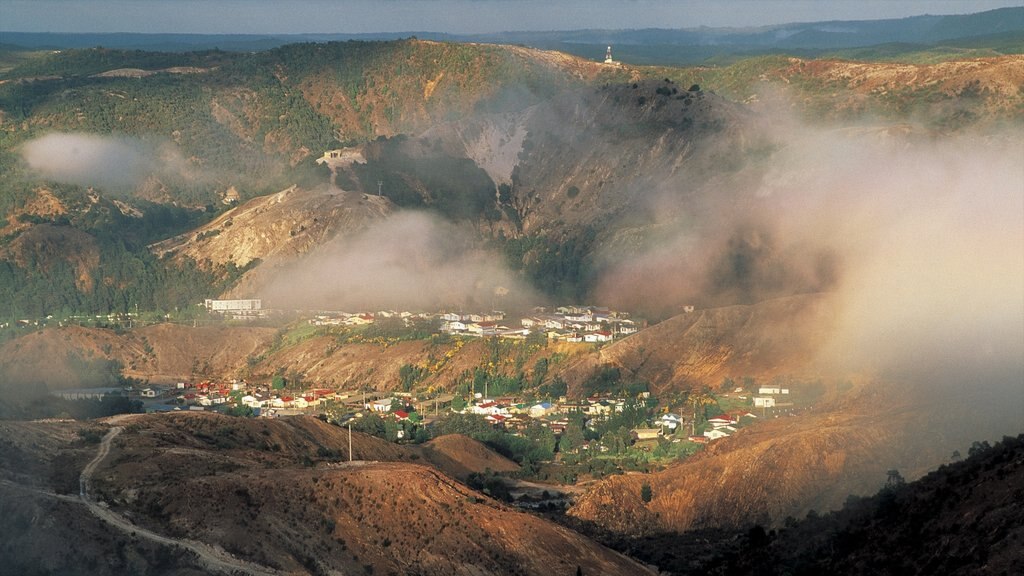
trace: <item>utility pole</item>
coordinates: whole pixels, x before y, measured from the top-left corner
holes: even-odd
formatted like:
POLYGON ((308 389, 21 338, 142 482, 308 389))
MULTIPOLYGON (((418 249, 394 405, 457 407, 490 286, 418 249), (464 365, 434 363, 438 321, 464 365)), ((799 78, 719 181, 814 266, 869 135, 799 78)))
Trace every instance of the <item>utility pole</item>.
POLYGON ((348 448, 349 462, 353 462, 352 445, 352 435, 351 420, 349 420, 348 425, 348 448))
POLYGON ((382 180, 378 180, 378 197, 382 196, 382 184, 383 184, 382 180))

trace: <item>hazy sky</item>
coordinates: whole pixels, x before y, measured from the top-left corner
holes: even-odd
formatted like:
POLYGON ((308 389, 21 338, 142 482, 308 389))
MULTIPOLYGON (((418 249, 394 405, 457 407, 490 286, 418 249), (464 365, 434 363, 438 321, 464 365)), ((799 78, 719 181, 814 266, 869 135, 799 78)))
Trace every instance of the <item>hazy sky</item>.
POLYGON ((1001 7, 1024 5, 1022 0, 301 0, 0 0, 0 30, 45 32, 244 33, 350 33, 414 31, 464 33, 529 30, 556 30, 590 28, 620 29, 653 27, 672 28, 743 26, 828 20, 880 19, 925 14, 972 13, 1001 7))

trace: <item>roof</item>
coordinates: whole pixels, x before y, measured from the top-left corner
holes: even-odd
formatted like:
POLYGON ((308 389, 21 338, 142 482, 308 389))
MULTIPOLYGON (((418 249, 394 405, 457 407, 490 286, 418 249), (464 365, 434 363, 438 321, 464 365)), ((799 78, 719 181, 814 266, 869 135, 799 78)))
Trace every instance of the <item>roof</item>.
POLYGON ((402 410, 399 410, 394 412, 395 416, 400 419, 405 419, 409 417, 409 413, 406 412, 402 410))

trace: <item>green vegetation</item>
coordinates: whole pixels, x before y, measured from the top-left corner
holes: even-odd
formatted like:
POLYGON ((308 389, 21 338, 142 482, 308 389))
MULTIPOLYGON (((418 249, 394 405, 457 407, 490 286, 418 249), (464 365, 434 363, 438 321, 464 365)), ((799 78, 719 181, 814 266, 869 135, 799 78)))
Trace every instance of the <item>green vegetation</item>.
POLYGON ((517 436, 495 429, 482 416, 467 414, 451 414, 436 422, 430 431, 435 438, 447 434, 463 434, 484 443, 501 454, 515 461, 530 470, 535 470, 543 463, 553 459, 556 442, 554 435, 550 429, 537 425, 529 427, 523 436, 517 436))
POLYGON ((367 148, 367 164, 358 164, 353 167, 356 174, 365 187, 376 190, 371 184, 381 182, 381 193, 399 206, 415 208, 428 208, 446 217, 457 220, 486 218, 492 220, 501 219, 495 203, 496 186, 487 174, 470 159, 447 156, 441 149, 416 149, 404 135, 389 139, 380 139, 367 148))
POLYGON ((553 298, 564 301, 580 301, 588 291, 588 283, 591 279, 593 272, 592 254, 595 248, 597 233, 595 228, 588 228, 578 234, 557 240, 543 235, 529 236, 507 240, 503 246, 506 261, 511 268, 521 272, 535 287, 553 298))

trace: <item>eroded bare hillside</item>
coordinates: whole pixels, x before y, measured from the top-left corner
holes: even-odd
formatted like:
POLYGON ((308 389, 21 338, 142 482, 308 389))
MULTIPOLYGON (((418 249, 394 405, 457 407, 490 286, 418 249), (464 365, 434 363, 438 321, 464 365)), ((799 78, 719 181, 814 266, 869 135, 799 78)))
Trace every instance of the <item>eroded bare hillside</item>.
MULTIPOLYGON (((110 456, 102 460, 90 483, 92 497, 107 503, 111 512, 173 541, 203 542, 204 549, 220 549, 265 571, 293 574, 323 573, 512 574, 575 574, 579 567, 586 573, 634 575, 649 573, 644 567, 565 528, 498 503, 431 468, 414 462, 420 457, 404 448, 353 432, 353 463, 348 463, 348 432, 313 419, 253 420, 206 414, 180 414, 134 416, 118 423, 126 429, 113 439, 110 456)), ((48 541, 69 541, 65 526, 77 526, 87 537, 76 565, 73 555, 54 553, 44 564, 64 573, 111 574, 143 565, 186 573, 204 564, 172 547, 157 546, 143 537, 143 545, 125 547, 126 537, 116 526, 99 522, 75 499, 63 495, 76 492, 78 463, 95 452, 97 444, 72 441, 77 424, 5 424, 7 435, 35 445, 18 453, 24 458, 49 461, 51 453, 61 455, 49 465, 63 472, 47 478, 17 476, 5 458, 0 487, 6 493, 30 495, 25 505, 4 504, 23 531, 40 545, 10 533, 22 547, 7 548, 12 565, 25 566, 39 561, 48 541), (117 558, 103 564, 95 560, 103 545, 119 550, 117 558), (34 508, 52 514, 44 520, 27 516, 34 508), (58 428, 58 435, 34 428, 58 428)))
POLYGON ((270 328, 232 327, 192 327, 170 324, 160 324, 121 333, 110 330, 78 327, 48 328, 4 343, 0 348, 0 363, 10 384, 46 383, 51 389, 73 386, 98 385, 90 376, 102 377, 108 374, 93 374, 93 368, 105 361, 118 361, 123 368, 124 375, 158 383, 174 382, 206 377, 231 378, 247 365, 247 358, 264 350, 271 344, 276 330, 270 328))

